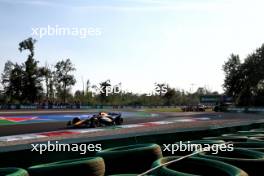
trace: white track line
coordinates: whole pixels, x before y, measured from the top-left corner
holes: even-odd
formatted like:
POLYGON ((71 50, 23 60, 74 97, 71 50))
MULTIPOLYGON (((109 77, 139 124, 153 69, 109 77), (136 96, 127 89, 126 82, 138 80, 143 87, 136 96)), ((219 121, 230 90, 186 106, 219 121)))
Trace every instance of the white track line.
POLYGON ((32 139, 37 139, 46 137, 47 136, 36 134, 23 134, 21 135, 16 135, 8 136, 0 137, 0 142, 7 142, 16 141, 20 141, 32 139))

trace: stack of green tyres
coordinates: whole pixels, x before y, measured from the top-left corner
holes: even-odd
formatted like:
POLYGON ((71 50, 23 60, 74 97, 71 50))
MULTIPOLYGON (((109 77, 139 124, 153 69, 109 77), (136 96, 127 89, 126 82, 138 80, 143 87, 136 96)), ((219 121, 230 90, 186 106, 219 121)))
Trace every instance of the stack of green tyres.
MULTIPOLYGON (((218 151, 216 154, 211 151, 202 151, 192 155, 193 152, 175 152, 173 155, 169 152, 164 151, 162 145, 147 143, 109 148, 98 152, 92 157, 68 160, 31 166, 27 168, 0 168, 0 176, 85 176, 90 176, 121 175, 125 176, 142 175, 141 173, 145 173, 145 175, 164 176, 250 176, 261 176, 264 169, 264 129, 255 129, 248 131, 240 131, 229 134, 222 134, 221 136, 207 137, 201 139, 188 142, 190 144, 230 144, 234 147, 232 151, 218 151), (185 158, 181 158, 186 155, 191 155, 185 158)), ((179 141, 171 141, 175 144, 179 143, 179 141)))

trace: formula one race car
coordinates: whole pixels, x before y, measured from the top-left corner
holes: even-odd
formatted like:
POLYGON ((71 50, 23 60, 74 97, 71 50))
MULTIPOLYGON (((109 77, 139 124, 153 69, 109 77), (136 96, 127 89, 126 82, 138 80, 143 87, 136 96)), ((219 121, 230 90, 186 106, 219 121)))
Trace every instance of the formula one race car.
POLYGON ((99 114, 96 114, 89 117, 85 119, 81 119, 80 117, 76 117, 74 118, 70 121, 68 121, 67 126, 67 127, 72 128, 91 127, 92 128, 103 126, 108 126, 119 125, 123 124, 123 118, 121 117, 121 113, 111 113, 99 112, 99 114))

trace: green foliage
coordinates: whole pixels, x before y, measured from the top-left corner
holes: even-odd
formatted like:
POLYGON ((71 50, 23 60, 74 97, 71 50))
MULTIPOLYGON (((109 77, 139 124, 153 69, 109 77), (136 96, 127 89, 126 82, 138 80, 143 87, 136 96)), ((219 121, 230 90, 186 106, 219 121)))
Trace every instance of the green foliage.
MULTIPOLYGON (((54 67, 52 67, 47 64, 43 67, 38 66, 39 62, 34 57, 34 51, 36 40, 31 38, 29 38, 19 43, 19 51, 28 51, 29 54, 25 62, 21 65, 7 61, 5 64, 4 70, 1 76, 1 82, 3 86, 3 90, 0 96, 0 101, 6 103, 34 103, 38 102, 63 103, 74 103, 90 105, 118 105, 120 106, 125 105, 136 106, 147 105, 151 106, 174 105, 180 105, 197 104, 199 101, 199 96, 205 94, 210 94, 211 92, 203 88, 199 88, 196 93, 190 93, 170 87, 165 83, 155 83, 152 90, 165 90, 162 88, 166 87, 167 92, 162 91, 151 94, 138 94, 130 92, 123 92, 120 90, 121 84, 113 85, 110 80, 103 81, 97 86, 91 86, 89 79, 86 83, 83 83, 83 90, 77 90, 73 95, 71 92, 71 88, 76 82, 73 72, 76 70, 70 59, 58 61, 54 67)), ((263 91, 264 82, 259 82, 258 85, 263 91)))
POLYGON ((49 100, 47 99, 52 98, 52 94, 53 90, 52 80, 51 80, 53 76, 52 71, 47 67, 49 66, 44 66, 46 67, 41 67, 39 70, 40 74, 44 79, 46 87, 46 100, 49 100))
POLYGON ((4 93, 6 96, 6 102, 12 102, 16 101, 23 102, 28 102, 33 103, 40 99, 42 92, 41 75, 39 74, 38 61, 37 61, 33 58, 34 56, 34 45, 36 41, 36 40, 29 38, 19 43, 19 48, 20 52, 24 51, 25 50, 29 50, 30 54, 28 56, 27 60, 21 65, 20 65, 16 63, 15 64, 10 61, 6 61, 4 70, 2 74, 2 84, 4 88, 4 93))
POLYGON ((227 62, 223 65, 223 69, 225 73, 225 80, 223 86, 227 95, 234 97, 238 105, 247 106, 251 105, 255 106, 264 105, 263 95, 264 95, 264 56, 264 45, 263 45, 250 55, 248 55, 242 64, 238 55, 231 55, 227 62))
POLYGON ((107 88, 111 86, 111 81, 109 80, 107 80, 100 83, 100 90, 102 90, 100 93, 100 99, 102 103, 107 103, 107 99, 108 101, 107 96, 107 88))
POLYGON ((23 86, 22 79, 23 81, 22 75, 23 77, 23 72, 22 67, 17 64, 15 64, 11 66, 13 68, 10 70, 9 71, 10 67, 9 62, 7 62, 6 65, 4 74, 6 78, 2 80, 5 85, 5 93, 7 96, 9 101, 14 101, 19 100, 17 101, 22 101, 23 97, 23 86), (9 68, 7 68, 8 66, 9 68))
POLYGON ((55 68, 55 75, 56 83, 57 95, 62 99, 65 104, 66 102, 66 98, 70 96, 70 86, 74 85, 76 82, 75 78, 73 77, 75 76, 70 73, 76 70, 73 65, 70 59, 66 59, 66 61, 62 60, 56 63, 55 68))
POLYGON ((22 52, 24 50, 29 50, 30 54, 28 57, 29 58, 33 58, 34 56, 34 44, 35 44, 37 40, 34 39, 30 37, 30 38, 27 39, 19 43, 19 51, 22 52))
POLYGON ((35 101, 40 99, 42 91, 41 76, 38 66, 38 61, 37 61, 33 58, 34 56, 34 45, 36 42, 37 41, 31 38, 29 38, 19 43, 19 48, 20 52, 24 51, 25 50, 29 50, 30 54, 29 54, 27 59, 23 65, 22 66, 24 70, 22 74, 21 72, 22 78, 22 86, 23 92, 22 90, 23 97, 25 100, 31 103, 34 103, 35 101))

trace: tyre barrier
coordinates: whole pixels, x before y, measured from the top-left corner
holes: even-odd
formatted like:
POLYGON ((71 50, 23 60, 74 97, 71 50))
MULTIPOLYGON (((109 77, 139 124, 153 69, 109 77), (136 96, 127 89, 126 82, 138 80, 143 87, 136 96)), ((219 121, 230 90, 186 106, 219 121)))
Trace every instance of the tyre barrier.
POLYGON ((119 147, 111 148, 100 151, 96 153, 96 156, 102 157, 104 159, 106 167, 106 174, 109 175, 113 174, 130 173, 139 173, 144 172, 144 171, 149 169, 154 161, 162 157, 162 154, 160 146, 156 144, 135 144, 137 145, 132 145, 119 147))
POLYGON ((65 160, 57 162, 50 163, 37 165, 29 167, 27 170, 28 170, 30 176, 46 176, 48 175, 53 176, 57 175, 60 176, 66 175, 91 176, 104 176, 105 172, 105 166, 104 161, 102 158, 98 157, 91 157, 87 158, 69 160, 65 160))
MULTIPOLYGON (((38 176, 55 175, 98 176, 109 175, 114 174, 111 176, 132 176, 144 172, 154 166, 153 162, 155 163, 159 161, 161 164, 178 158, 193 152, 175 152, 174 156, 161 158, 164 156, 173 155, 170 153, 165 154, 158 144, 137 144, 106 149, 96 153, 96 157, 68 160, 32 166, 26 170, 18 168, 0 168, 0 175, 17 176, 38 176)), ((214 137, 205 137, 200 140, 195 140, 182 142, 182 143, 197 144, 220 144, 225 142, 229 142, 233 143, 234 151, 221 152, 220 150, 218 154, 212 154, 209 152, 205 152, 198 154, 194 157, 188 158, 167 166, 163 166, 150 175, 171 175, 190 176, 200 174, 204 176, 214 175, 215 176, 228 176, 225 171, 220 169, 223 168, 227 165, 241 170, 242 176, 246 172, 251 176, 259 176, 264 165, 264 136, 263 129, 259 131, 255 130, 253 131, 239 131, 237 132, 214 137), (205 162, 205 160, 210 160, 227 164, 219 166, 219 163, 211 163, 208 170, 202 169, 207 172, 198 171, 199 168, 204 168, 207 164, 200 164, 205 162), (186 162, 191 159, 196 161, 190 161, 186 162), (197 160, 199 159, 203 159, 203 161, 197 160), (213 173, 213 171, 217 171, 217 173, 213 173), (197 158, 196 160, 192 158, 197 158)), ((230 174, 235 172, 227 172, 230 174)))
MULTIPOLYGON (((110 176, 138 176, 140 174, 116 174, 114 175, 107 175, 110 176)), ((157 176, 155 175, 143 175, 146 176, 157 176)))
POLYGON ((251 176, 258 176, 260 175, 258 174, 263 172, 264 160, 264 153, 251 150, 244 149, 238 148, 234 148, 234 150, 232 151, 225 151, 227 152, 218 151, 220 152, 216 154, 212 154, 209 152, 204 152, 197 155, 200 157, 206 158, 208 159, 212 159, 225 162, 226 163, 236 166, 242 169, 246 172, 251 176))
POLYGON ((115 175, 107 175, 110 176, 137 176, 139 174, 117 174, 115 175))
MULTIPOLYGON (((107 175, 110 176, 138 176, 140 174, 116 174, 114 175, 107 175)), ((151 176, 151 175, 143 175, 146 176, 151 176)), ((153 174, 152 176, 155 176, 153 174)))
MULTIPOLYGON (((176 148, 171 145, 169 148, 170 150, 165 149, 164 145, 163 147, 162 145, 162 152, 163 156, 181 156, 188 155, 196 151, 194 150, 196 149, 189 151, 191 150, 183 150, 177 149, 179 150, 174 150, 176 148), (172 152, 173 151, 173 154, 172 152)), ((194 140, 190 141, 186 141, 181 144, 201 144, 203 148, 205 145, 206 144, 211 144, 209 145, 218 144, 225 143, 225 141, 221 140, 194 140)), ((174 144, 179 146, 180 144, 181 143, 178 142, 174 143, 174 144)))
POLYGON ((240 131, 236 132, 239 134, 246 135, 253 135, 260 134, 264 134, 264 131, 260 130, 261 131, 240 131))
POLYGON ((259 151, 264 152, 264 142, 236 142, 232 144, 234 145, 233 146, 236 148, 244 148, 246 149, 259 151))
POLYGON ((264 132, 262 131, 237 131, 239 132, 228 134, 224 134, 221 136, 244 136, 249 137, 260 136, 264 136, 264 132))
POLYGON ((260 130, 263 134, 264 132, 264 128, 258 128, 256 129, 252 129, 249 131, 254 131, 259 132, 260 130))
POLYGON ((258 142, 256 141, 263 142, 264 142, 264 136, 257 136, 253 137, 249 137, 248 141, 254 142, 254 141, 258 142))
POLYGON ((218 144, 225 143, 225 141, 223 140, 210 140, 203 139, 199 140, 194 140, 190 141, 190 143, 195 144, 218 144))
POLYGON ((248 141, 248 137, 246 136, 220 136, 216 137, 205 137, 202 139, 209 140, 224 140, 226 142, 246 142, 248 141))
POLYGON ((9 167, 7 168, 0 168, 0 175, 3 176, 29 176, 27 171, 21 168, 9 167))
POLYGON ((166 147, 162 147, 162 154, 164 157, 169 156, 181 156, 188 155, 192 153, 192 151, 186 151, 188 150, 182 151, 178 150, 174 150, 174 147, 170 146, 168 151, 167 149, 164 148, 166 147))
POLYGON ((165 166, 162 166, 163 164, 179 158, 179 157, 172 156, 170 157, 165 157, 158 160, 153 163, 152 168, 159 166, 161 167, 153 171, 153 174, 159 176, 195 176, 199 175, 206 176, 249 176, 246 172, 239 168, 223 162, 215 160, 203 158, 195 157, 191 157, 183 159, 165 166))

